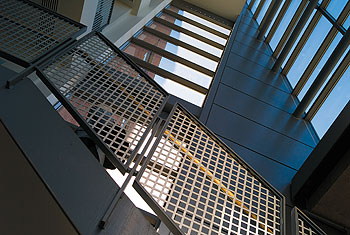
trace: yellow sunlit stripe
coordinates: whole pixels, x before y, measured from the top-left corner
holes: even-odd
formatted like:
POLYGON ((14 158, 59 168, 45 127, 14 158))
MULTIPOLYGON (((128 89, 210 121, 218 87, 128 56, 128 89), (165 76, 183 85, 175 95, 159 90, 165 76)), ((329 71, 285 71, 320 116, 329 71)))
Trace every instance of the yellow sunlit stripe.
MULTIPOLYGON (((241 207, 243 206, 243 212, 248 215, 251 214, 250 215, 253 219, 258 220, 258 218, 257 217, 254 213, 250 212, 249 213, 249 208, 245 206, 242 202, 235 198, 234 194, 223 185, 218 179, 214 177, 213 173, 202 165, 199 160, 192 155, 187 149, 182 146, 181 142, 175 139, 175 137, 167 130, 163 133, 168 136, 170 140, 174 142, 175 145, 191 160, 205 173, 209 178, 213 180, 216 184, 223 192, 228 194, 229 198, 234 201, 237 205, 241 207)), ((259 227, 265 230, 265 225, 262 224, 258 221, 259 225, 259 227)), ((267 228, 267 232, 273 233, 271 229, 267 228)))

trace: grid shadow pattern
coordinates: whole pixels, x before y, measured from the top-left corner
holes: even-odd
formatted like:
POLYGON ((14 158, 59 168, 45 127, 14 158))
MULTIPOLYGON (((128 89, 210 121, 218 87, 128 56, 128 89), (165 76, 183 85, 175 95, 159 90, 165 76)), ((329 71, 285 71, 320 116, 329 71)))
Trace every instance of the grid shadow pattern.
POLYGON ((33 61, 51 49, 58 44, 64 41, 80 31, 84 27, 81 25, 72 23, 64 18, 45 10, 30 2, 17 0, 0 0, 0 50, 3 51, 28 63, 33 61))
POLYGON ((43 73, 68 100, 86 121, 118 158, 121 162, 125 164, 132 151, 136 147, 147 128, 150 124, 152 119, 160 108, 167 94, 161 91, 145 78, 141 75, 123 58, 98 35, 93 33, 83 39, 74 47, 62 55, 54 62, 43 69, 43 73))
POLYGON ((148 163, 143 167, 137 180, 153 199, 156 207, 160 207, 181 229, 186 234, 282 234, 283 228, 283 218, 284 198, 250 169, 245 163, 184 109, 180 106, 177 106, 167 126, 155 151, 150 153, 148 163))

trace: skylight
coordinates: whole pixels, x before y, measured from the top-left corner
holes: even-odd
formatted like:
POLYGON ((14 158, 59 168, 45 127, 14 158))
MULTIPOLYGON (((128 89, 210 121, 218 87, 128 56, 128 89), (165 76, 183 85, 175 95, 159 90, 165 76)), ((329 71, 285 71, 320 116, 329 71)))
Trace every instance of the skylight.
POLYGON ((147 70, 151 77, 170 93, 178 97, 194 104, 198 106, 202 106, 207 93, 214 76, 219 61, 224 49, 230 33, 229 25, 227 28, 221 26, 213 19, 210 20, 199 13, 193 11, 193 7, 179 6, 175 3, 171 3, 161 12, 128 42, 122 48, 127 53, 143 68, 147 70))
POLYGON ((290 49, 288 55, 284 58, 280 58, 281 53, 286 45, 293 31, 300 22, 299 20, 302 16, 307 14, 305 10, 312 1, 300 1, 302 0, 280 2, 251 0, 246 2, 250 3, 252 12, 257 19, 258 23, 265 24, 261 20, 266 12, 272 9, 273 4, 280 4, 276 13, 272 18, 272 22, 267 28, 265 42, 269 43, 273 51, 273 55, 282 65, 282 72, 288 79, 293 90, 291 93, 301 100, 294 114, 298 117, 302 117, 309 121, 313 124, 318 135, 322 137, 344 107, 350 98, 349 93, 350 88, 349 71, 348 67, 350 63, 349 48, 349 40, 346 40, 350 23, 349 15, 350 7, 350 2, 346 0, 327 0, 319 1, 315 8, 308 17, 306 23, 290 49))

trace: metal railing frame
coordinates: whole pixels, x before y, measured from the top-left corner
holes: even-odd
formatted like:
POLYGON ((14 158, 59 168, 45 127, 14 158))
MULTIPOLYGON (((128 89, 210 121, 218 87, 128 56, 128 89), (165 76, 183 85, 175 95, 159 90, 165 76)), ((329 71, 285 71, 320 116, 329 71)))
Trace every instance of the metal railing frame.
POLYGON ((299 227, 299 220, 301 220, 308 225, 311 230, 316 234, 314 235, 328 235, 321 229, 308 217, 300 210, 296 207, 294 207, 291 212, 291 223, 292 235, 298 235, 300 234, 299 227))
MULTIPOLYGON (((17 0, 19 1, 29 5, 30 6, 34 8, 36 8, 55 17, 56 17, 61 20, 65 21, 79 28, 81 28, 80 29, 65 40, 59 43, 46 52, 30 61, 26 61, 7 52, 0 50, 0 56, 3 57, 8 60, 26 68, 32 67, 33 65, 37 65, 41 63, 51 56, 54 52, 59 50, 70 42, 74 39, 83 34, 87 30, 87 26, 86 26, 60 14, 56 13, 56 12, 28 0, 17 0)), ((28 71, 25 73, 28 73, 29 69, 28 71)))
MULTIPOLYGON (((215 142, 232 156, 235 155, 234 159, 240 164, 254 177, 265 187, 273 193, 279 197, 281 204, 280 203, 281 212, 281 234, 285 234, 285 217, 285 199, 283 195, 279 192, 268 182, 261 176, 242 159, 236 154, 221 140, 212 132, 208 129, 195 117, 180 104, 176 103, 165 121, 159 133, 167 133, 166 129, 171 120, 172 117, 177 109, 179 109, 185 113, 190 120, 200 127, 202 131, 215 141, 215 142)), ((157 214, 170 230, 173 234, 183 234, 183 233, 178 226, 169 216, 158 204, 153 198, 151 194, 146 190, 140 182, 142 175, 145 171, 149 162, 150 162, 153 154, 161 140, 164 134, 159 134, 156 140, 143 163, 141 168, 137 175, 135 180, 133 186, 137 192, 141 195, 155 213, 157 214)), ((175 142, 178 140, 173 136, 175 142)), ((168 135, 172 135, 171 133, 168 135)))
MULTIPOLYGON (((143 159, 137 152, 139 151, 147 136, 155 126, 160 125, 159 118, 161 112, 166 104, 169 97, 168 93, 158 84, 152 79, 138 66, 112 43, 107 40, 103 35, 97 32, 92 32, 77 41, 72 39, 67 45, 63 44, 62 46, 56 48, 49 53, 36 63, 31 65, 18 75, 7 82, 8 89, 10 88, 30 74, 35 72, 39 78, 54 95, 62 105, 78 123, 88 135, 99 147, 106 155, 109 160, 115 165, 122 174, 129 173, 121 188, 116 193, 103 217, 99 226, 103 230, 108 224, 111 216, 114 211, 119 200, 126 187, 130 182, 132 176, 136 175, 136 169, 143 159), (136 71, 144 77, 149 82, 160 90, 165 96, 165 98, 160 107, 135 148, 132 152, 125 167, 91 127, 71 103, 69 102, 67 97, 63 96, 57 87, 44 75, 43 68, 54 61, 62 55, 68 52, 90 38, 96 35, 101 38, 109 46, 136 71), (133 161, 134 165, 132 168, 128 168, 133 161)), ((155 133, 153 133, 148 141, 149 141, 154 137, 155 133)), ((149 142, 145 146, 149 146, 149 142)), ((145 151, 147 147, 142 150, 145 151)))
MULTIPOLYGON (((136 175, 138 180, 141 177, 142 171, 137 172, 137 168, 141 163, 144 170, 150 160, 151 153, 153 153, 161 139, 163 133, 168 124, 173 113, 179 107, 199 126, 226 151, 236 156, 235 160, 240 164, 262 184, 280 198, 281 219, 280 223, 281 227, 281 233, 285 234, 285 204, 284 196, 275 189, 264 179, 238 156, 217 137, 202 124, 191 114, 179 104, 175 104, 169 116, 164 120, 160 114, 164 107, 169 96, 165 90, 151 78, 126 55, 112 43, 101 34, 97 32, 92 32, 77 41, 75 38, 87 29, 84 25, 80 31, 73 35, 68 39, 46 52, 38 58, 31 62, 24 63, 18 58, 8 53, 0 53, 18 64, 25 64, 27 68, 15 77, 10 79, 6 83, 7 88, 9 89, 35 71, 41 80, 57 98, 79 124, 96 143, 123 174, 129 173, 127 178, 112 200, 104 216, 101 220, 100 229, 106 227, 126 186, 130 183, 132 177, 136 175), (97 36, 133 68, 137 72, 161 92, 164 94, 165 98, 141 139, 132 153, 128 161, 128 167, 133 161, 135 165, 131 168, 124 168, 109 148, 89 125, 83 117, 69 101, 67 97, 63 96, 60 91, 48 77, 44 74, 43 69, 63 55, 79 45, 88 39, 93 36, 97 36), (157 137, 156 141, 153 145, 151 150, 146 160, 144 158, 145 151, 150 147, 152 138, 157 137), (146 140, 147 142, 141 154, 136 154, 146 140), (147 133, 151 133, 151 137, 147 140, 147 133), (156 131, 160 129, 160 132, 156 131)), ((159 216, 174 234, 184 234, 179 228, 158 206, 154 206, 154 200, 146 194, 141 185, 135 179, 134 186, 140 194, 144 196, 146 201, 151 204, 159 216)), ((61 17, 58 13, 53 13, 59 17, 61 17)))

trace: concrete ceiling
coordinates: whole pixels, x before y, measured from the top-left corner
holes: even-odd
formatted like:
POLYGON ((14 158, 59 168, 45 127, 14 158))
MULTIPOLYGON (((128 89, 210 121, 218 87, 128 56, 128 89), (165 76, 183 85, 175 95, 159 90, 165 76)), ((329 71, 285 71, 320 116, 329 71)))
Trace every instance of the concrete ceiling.
POLYGON ((187 0, 185 1, 190 3, 206 10, 222 17, 232 21, 235 21, 238 16, 240 13, 245 3, 245 0, 187 0))

